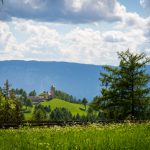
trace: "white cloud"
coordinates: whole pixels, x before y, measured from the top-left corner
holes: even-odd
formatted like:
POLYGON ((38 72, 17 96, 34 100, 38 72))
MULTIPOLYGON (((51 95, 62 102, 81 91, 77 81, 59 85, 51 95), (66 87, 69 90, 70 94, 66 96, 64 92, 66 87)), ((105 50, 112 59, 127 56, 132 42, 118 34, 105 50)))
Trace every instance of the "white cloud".
POLYGON ((8 43, 12 36, 12 34, 9 29, 9 26, 6 24, 8 23, 0 22, 0 39, 1 43, 5 44, 8 43))
POLYGON ((127 40, 123 32, 119 31, 107 31, 109 32, 105 32, 103 36, 104 36, 104 40, 107 42, 125 42, 127 40))
MULTIPOLYGON (((118 63, 116 52, 119 51, 125 50, 129 48, 134 51, 139 52, 141 47, 143 43, 146 39, 145 34, 145 30, 147 26, 142 29, 137 27, 136 29, 131 28, 127 30, 123 31, 116 29, 112 29, 108 31, 100 31, 85 27, 86 28, 80 28, 79 26, 69 31, 64 34, 60 33, 53 28, 51 28, 52 24, 50 25, 42 23, 38 23, 34 21, 30 21, 15 19, 13 22, 13 26, 15 26, 15 32, 21 32, 22 36, 25 34, 29 35, 23 41, 19 41, 14 33, 9 29, 13 28, 4 23, 0 24, 4 28, 5 32, 3 31, 0 38, 6 40, 6 35, 10 34, 9 38, 9 42, 5 42, 0 41, 0 45, 3 45, 4 49, 1 59, 24 59, 28 60, 57 61, 64 61, 85 63, 96 64, 108 64, 113 65, 118 63)), ((148 52, 145 50, 146 54, 148 52)))

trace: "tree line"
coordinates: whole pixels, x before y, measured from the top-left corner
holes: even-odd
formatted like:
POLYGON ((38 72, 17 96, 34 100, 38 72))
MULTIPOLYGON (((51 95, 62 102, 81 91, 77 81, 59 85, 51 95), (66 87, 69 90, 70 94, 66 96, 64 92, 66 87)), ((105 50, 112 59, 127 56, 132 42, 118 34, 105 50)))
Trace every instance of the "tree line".
POLYGON ((44 121, 48 120, 52 122, 67 121, 72 121, 89 122, 96 122, 100 120, 99 115, 97 112, 93 112, 95 111, 91 108, 88 108, 87 113, 86 115, 78 115, 80 114, 72 115, 72 114, 69 110, 63 107, 61 108, 56 107, 54 110, 51 110, 50 106, 43 106, 39 104, 40 105, 36 105, 33 113, 33 120, 38 121, 44 121), (47 109, 44 107, 48 107, 49 108, 47 112, 47 109))
POLYGON ((55 88, 55 98, 58 98, 72 103, 76 103, 81 104, 82 102, 82 100, 80 99, 76 99, 78 98, 74 97, 71 95, 67 93, 60 90, 56 90, 55 88))

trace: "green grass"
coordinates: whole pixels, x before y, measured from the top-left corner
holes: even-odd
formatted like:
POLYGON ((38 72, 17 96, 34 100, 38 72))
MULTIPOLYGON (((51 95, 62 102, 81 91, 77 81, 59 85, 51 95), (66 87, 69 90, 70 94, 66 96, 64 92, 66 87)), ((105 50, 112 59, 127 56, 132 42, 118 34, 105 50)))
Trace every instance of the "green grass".
MULTIPOLYGON (((57 107, 63 107, 69 110, 72 114, 72 115, 76 115, 77 113, 82 116, 82 115, 86 115, 87 113, 87 111, 84 111, 84 107, 82 104, 77 104, 68 102, 63 100, 57 99, 53 99, 53 100, 41 102, 42 105, 46 106, 50 105, 50 106, 52 110, 56 108, 57 107), (83 110, 79 109, 82 108, 83 110)), ((32 113, 34 109, 34 105, 33 107, 29 107, 26 109, 31 110, 31 113, 24 113, 25 119, 26 120, 31 120, 32 118, 32 113)), ((88 110, 88 105, 87 108, 88 110)))
MULTIPOLYGON (((25 120, 31 120, 32 118, 32 114, 34 110, 34 106, 35 108, 34 104, 33 107, 27 107, 27 110, 31 111, 27 113, 24 113, 25 120)), ((23 108, 26 108, 24 105, 23 108)))
POLYGON ((132 124, 114 124, 102 126, 103 125, 98 125, 80 126, 66 127, 62 127, 40 128, 28 128, 12 129, 0 130, 0 150, 150 150, 150 123, 140 124, 132 124))
POLYGON ((78 104, 72 103, 58 99, 54 99, 50 101, 45 101, 41 103, 42 105, 46 106, 50 105, 52 110, 56 108, 57 107, 63 107, 67 109, 74 115, 78 114, 77 113, 81 115, 86 115, 87 112, 83 110, 79 109, 81 108, 84 109, 84 106, 82 104, 78 104))

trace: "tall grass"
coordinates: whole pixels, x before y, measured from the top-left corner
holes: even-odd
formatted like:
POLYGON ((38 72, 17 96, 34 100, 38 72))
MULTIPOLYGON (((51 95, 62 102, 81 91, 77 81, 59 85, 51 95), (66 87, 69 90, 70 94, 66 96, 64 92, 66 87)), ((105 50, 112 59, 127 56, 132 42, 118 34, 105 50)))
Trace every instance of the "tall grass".
POLYGON ((70 150, 74 149, 79 150, 150 150, 150 123, 140 124, 133 124, 127 123, 129 124, 122 124, 98 125, 94 125, 96 124, 85 126, 62 127, 40 128, 29 128, 29 127, 17 129, 0 129, 0 150, 70 150))

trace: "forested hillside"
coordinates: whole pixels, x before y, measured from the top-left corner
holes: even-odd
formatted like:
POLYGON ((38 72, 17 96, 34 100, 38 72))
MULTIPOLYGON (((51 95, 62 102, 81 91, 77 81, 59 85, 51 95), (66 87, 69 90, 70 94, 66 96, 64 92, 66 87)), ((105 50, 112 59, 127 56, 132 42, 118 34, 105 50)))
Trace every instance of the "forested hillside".
POLYGON ((51 85, 53 84, 56 88, 56 89, 61 90, 70 94, 74 96, 75 97, 80 98, 87 97, 89 101, 90 100, 95 96, 99 94, 100 89, 99 82, 98 77, 99 79, 99 74, 102 68, 100 66, 90 65, 72 63, 58 62, 47 62, 27 61, 1 61, 0 64, 0 85, 1 87, 7 78, 11 84, 12 84, 14 88, 22 88, 28 92, 29 92, 35 89, 37 92, 48 91, 51 85))

